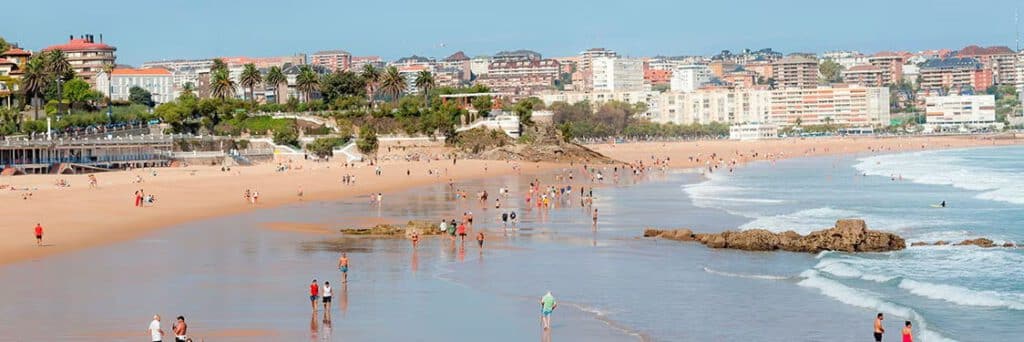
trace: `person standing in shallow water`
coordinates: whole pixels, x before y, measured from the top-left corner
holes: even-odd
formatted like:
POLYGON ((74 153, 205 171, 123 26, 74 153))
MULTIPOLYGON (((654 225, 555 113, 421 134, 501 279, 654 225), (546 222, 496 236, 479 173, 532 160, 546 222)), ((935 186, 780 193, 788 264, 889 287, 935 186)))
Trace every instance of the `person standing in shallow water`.
POLYGON ((347 283, 347 274, 349 267, 349 260, 346 253, 342 253, 338 261, 338 267, 339 271, 343 273, 343 284, 347 283))
POLYGON ((551 315, 553 311, 557 306, 557 303, 554 298, 549 290, 540 300, 541 309, 541 319, 544 330, 550 330, 551 315))
POLYGON ((882 324, 883 318, 883 313, 878 313, 875 321, 874 322, 873 334, 876 342, 881 342, 885 330, 882 324))
POLYGON ((319 293, 319 286, 315 278, 310 285, 309 290, 309 297, 311 302, 311 306, 314 313, 317 311, 317 301, 319 293))
POLYGON ((902 342, 913 342, 912 327, 912 325, 910 321, 905 321, 905 327, 901 329, 903 330, 901 332, 902 338, 902 342))

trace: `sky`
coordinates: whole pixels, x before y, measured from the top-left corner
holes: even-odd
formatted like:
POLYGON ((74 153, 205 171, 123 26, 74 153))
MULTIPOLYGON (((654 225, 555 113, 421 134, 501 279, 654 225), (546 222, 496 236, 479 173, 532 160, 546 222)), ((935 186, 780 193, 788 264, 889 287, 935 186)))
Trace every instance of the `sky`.
POLYGON ((832 50, 856 50, 867 53, 889 50, 957 49, 970 44, 1015 46, 1015 10, 1022 1, 1000 0, 960 1, 934 0, 863 0, 855 1, 653 0, 639 1, 517 0, 511 1, 455 0, 434 1, 270 0, 95 0, 88 2, 65 0, 37 0, 29 1, 4 1, 3 12, 11 13, 0 18, 0 37, 33 50, 67 41, 69 35, 92 34, 117 47, 118 64, 136 65, 153 60, 231 56, 272 56, 340 49, 358 56, 375 55, 390 59, 413 55, 443 57, 460 50, 471 56, 524 48, 537 51, 548 57, 574 55, 590 47, 608 47, 626 56, 711 55, 723 50, 772 48, 781 52, 822 52, 832 50))

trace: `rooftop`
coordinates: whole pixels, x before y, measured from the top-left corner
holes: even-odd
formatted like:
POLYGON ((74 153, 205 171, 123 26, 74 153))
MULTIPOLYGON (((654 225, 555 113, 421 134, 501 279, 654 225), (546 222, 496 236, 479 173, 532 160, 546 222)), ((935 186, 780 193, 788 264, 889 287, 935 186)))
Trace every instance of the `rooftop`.
POLYGON ((966 57, 960 58, 954 57, 942 59, 930 59, 921 65, 921 69, 952 69, 969 68, 978 69, 982 68, 982 64, 977 59, 966 57))
POLYGON ((13 45, 10 49, 2 53, 0 53, 0 56, 30 56, 32 52, 26 51, 28 50, 21 49, 13 45))
POLYGON ((999 55, 1014 54, 1013 50, 1005 46, 1000 46, 982 47, 975 45, 970 45, 956 52, 956 55, 965 57, 976 56, 999 55))
POLYGON ((316 52, 313 54, 314 56, 319 55, 352 55, 348 52, 343 50, 326 50, 324 51, 320 51, 316 52))
POLYGON ((445 58, 444 61, 464 61, 469 60, 468 55, 467 57, 463 51, 459 51, 445 58))
POLYGON ((171 75, 171 72, 165 69, 161 68, 138 69, 122 68, 116 68, 112 71, 112 75, 171 75))
POLYGON ((50 46, 41 51, 45 51, 59 50, 63 51, 77 51, 100 50, 116 51, 116 48, 101 42, 99 43, 94 42, 92 35, 86 35, 79 38, 75 38, 71 37, 67 43, 63 44, 50 46))

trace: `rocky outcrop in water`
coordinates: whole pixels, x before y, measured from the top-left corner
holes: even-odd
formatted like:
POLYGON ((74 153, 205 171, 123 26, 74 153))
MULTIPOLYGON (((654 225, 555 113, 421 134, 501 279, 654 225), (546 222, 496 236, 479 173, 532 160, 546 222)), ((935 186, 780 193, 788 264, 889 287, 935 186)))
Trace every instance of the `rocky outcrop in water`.
POLYGON ((832 228, 816 231, 804 236, 792 231, 777 233, 762 229, 755 229, 740 231, 729 231, 718 233, 694 233, 688 229, 666 230, 650 229, 644 230, 644 236, 681 241, 695 241, 711 248, 723 248, 753 251, 770 251, 781 250, 795 252, 817 253, 823 251, 866 252, 881 252, 906 249, 906 244, 903 238, 895 234, 867 229, 865 222, 859 219, 842 219, 832 228))
POLYGON ((403 237, 411 235, 412 231, 417 231, 421 235, 436 235, 440 233, 435 224, 424 221, 410 221, 404 225, 382 224, 378 224, 372 227, 362 228, 343 228, 339 231, 347 235, 375 236, 392 237, 403 237))
MULTIPOLYGON (((996 244, 993 240, 986 238, 978 238, 965 240, 951 245, 956 246, 975 246, 983 248, 992 248, 996 247, 1011 248, 1017 247, 1017 245, 1011 242, 1005 242, 1001 244, 996 244)), ((920 241, 912 243, 911 246, 941 246, 950 245, 949 242, 940 240, 933 243, 923 242, 920 241)))

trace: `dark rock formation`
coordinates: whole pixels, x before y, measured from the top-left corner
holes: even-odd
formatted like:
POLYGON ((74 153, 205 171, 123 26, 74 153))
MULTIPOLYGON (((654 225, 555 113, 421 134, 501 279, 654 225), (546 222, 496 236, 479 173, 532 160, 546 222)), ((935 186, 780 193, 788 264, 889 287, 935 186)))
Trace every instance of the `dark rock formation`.
POLYGON ((694 234, 690 229, 667 230, 648 229, 644 231, 644 237, 654 237, 680 241, 697 241, 711 248, 724 248, 754 251, 765 251, 782 250, 796 252, 816 253, 824 250, 851 252, 879 252, 906 249, 905 239, 891 233, 869 230, 863 220, 855 219, 838 220, 835 227, 818 231, 802 236, 792 231, 777 233, 762 229, 756 229, 741 231, 728 231, 720 233, 702 233, 694 234))
POLYGON ((976 238, 978 239, 965 240, 955 245, 960 246, 973 245, 984 248, 988 248, 995 247, 995 245, 993 241, 989 239, 985 238, 976 238))

